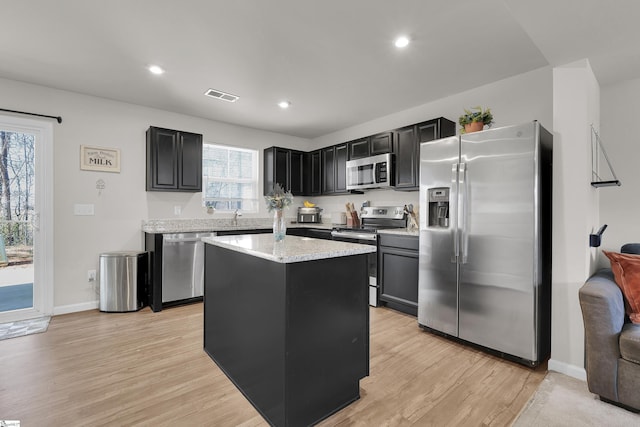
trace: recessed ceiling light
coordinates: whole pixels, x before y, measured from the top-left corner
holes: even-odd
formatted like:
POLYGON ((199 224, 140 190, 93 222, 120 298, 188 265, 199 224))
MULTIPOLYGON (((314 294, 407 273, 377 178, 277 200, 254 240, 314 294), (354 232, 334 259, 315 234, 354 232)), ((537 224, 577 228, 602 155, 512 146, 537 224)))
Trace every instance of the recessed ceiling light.
POLYGON ((150 65, 148 68, 149 71, 154 74, 159 75, 163 74, 166 71, 160 67, 156 65, 150 65))
POLYGON ((404 36, 401 36, 397 38, 394 43, 396 47, 401 48, 402 48, 406 47, 409 43, 410 41, 408 37, 404 36))
POLYGON ((209 88, 204 94, 207 96, 218 99, 230 102, 236 102, 239 98, 239 96, 238 96, 218 90, 209 88))
POLYGON ((288 101, 282 101, 278 103, 278 106, 283 109, 287 109, 292 104, 288 101))

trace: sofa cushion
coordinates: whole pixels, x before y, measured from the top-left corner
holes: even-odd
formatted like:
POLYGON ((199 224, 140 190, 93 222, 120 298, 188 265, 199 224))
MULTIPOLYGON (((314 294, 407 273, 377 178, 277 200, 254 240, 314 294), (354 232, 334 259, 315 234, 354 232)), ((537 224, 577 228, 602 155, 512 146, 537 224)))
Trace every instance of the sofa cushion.
POLYGON ((640 364, 640 325, 636 324, 626 323, 624 326, 620 335, 620 339, 619 343, 620 347, 620 352, 623 359, 639 364, 640 364))
POLYGON ((625 254, 606 251, 602 252, 609 258, 616 283, 622 291, 625 301, 625 308, 630 320, 634 323, 640 324, 640 255, 625 254))

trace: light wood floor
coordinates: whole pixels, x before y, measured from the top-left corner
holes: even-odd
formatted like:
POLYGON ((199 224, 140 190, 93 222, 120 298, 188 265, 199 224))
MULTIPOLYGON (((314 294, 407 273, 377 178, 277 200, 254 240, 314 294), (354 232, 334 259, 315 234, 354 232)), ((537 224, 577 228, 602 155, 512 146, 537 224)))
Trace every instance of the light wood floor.
MULTIPOLYGON (((127 425, 172 426, 263 426, 267 424, 203 351, 202 303, 152 313, 148 308, 136 313, 109 314, 91 311, 52 317, 48 332, 0 341, 0 418, 21 420, 23 426, 123 426, 127 425)), ((533 370, 483 353, 420 330, 415 318, 384 308, 371 308, 371 375, 360 382, 361 398, 323 422, 321 426, 509 426, 544 378, 546 366, 533 370)))

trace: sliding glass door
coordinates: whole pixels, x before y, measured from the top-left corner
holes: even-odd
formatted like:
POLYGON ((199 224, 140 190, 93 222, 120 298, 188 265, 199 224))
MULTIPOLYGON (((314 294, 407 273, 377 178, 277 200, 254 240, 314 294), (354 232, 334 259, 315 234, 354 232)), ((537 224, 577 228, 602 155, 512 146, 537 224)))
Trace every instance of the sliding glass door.
POLYGON ((0 116, 0 322, 14 321, 52 314, 53 305, 52 242, 52 207, 53 196, 52 125, 46 122, 5 116, 0 116))

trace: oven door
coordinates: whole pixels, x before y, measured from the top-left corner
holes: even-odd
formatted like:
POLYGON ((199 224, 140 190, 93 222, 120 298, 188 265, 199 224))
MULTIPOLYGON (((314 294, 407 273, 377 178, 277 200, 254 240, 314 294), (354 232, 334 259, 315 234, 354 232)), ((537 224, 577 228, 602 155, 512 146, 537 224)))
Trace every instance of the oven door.
MULTIPOLYGON (((332 240, 363 244, 377 246, 377 233, 349 231, 343 231, 335 230, 331 232, 332 240)), ((367 254, 368 270, 369 294, 369 305, 376 307, 379 305, 379 291, 377 283, 377 252, 367 254)))

